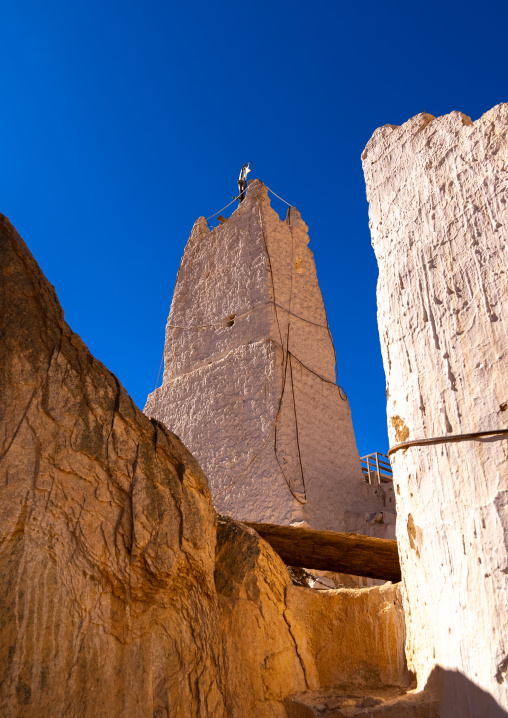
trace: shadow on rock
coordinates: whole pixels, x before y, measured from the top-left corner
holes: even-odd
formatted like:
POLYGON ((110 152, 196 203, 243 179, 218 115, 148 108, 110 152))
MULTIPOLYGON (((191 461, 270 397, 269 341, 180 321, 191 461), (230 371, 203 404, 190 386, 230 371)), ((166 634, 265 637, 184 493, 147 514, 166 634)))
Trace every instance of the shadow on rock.
POLYGON ((438 665, 430 675, 425 690, 435 691, 440 697, 440 709, 439 714, 440 718, 508 718, 508 712, 502 708, 492 696, 474 683, 467 677, 459 671, 447 670, 438 665))

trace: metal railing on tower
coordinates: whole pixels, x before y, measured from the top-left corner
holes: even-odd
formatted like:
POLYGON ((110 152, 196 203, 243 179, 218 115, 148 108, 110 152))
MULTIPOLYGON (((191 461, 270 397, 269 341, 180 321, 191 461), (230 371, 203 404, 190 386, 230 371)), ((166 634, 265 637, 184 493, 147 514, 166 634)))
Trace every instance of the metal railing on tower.
POLYGON ((377 452, 361 457, 361 462, 362 470, 364 474, 364 478, 367 483, 372 484, 389 483, 393 481, 393 474, 389 458, 385 455, 377 452))

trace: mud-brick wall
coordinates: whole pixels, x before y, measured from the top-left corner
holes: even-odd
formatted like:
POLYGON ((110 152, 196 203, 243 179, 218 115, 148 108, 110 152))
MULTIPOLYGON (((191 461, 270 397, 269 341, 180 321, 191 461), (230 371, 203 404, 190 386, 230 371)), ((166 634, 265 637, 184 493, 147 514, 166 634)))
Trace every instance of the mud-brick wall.
POLYGON ((149 396, 144 412, 163 422, 182 439, 197 458, 208 477, 216 509, 240 519, 285 523, 305 520, 316 528, 386 534, 387 526, 370 520, 380 512, 393 515, 393 503, 383 506, 374 489, 364 483, 347 398, 335 383, 335 355, 308 237, 308 228, 294 207, 283 222, 270 206, 266 187, 257 179, 250 185, 245 199, 224 223, 210 231, 204 218, 197 219, 184 253, 178 275, 166 331, 164 384, 149 396))

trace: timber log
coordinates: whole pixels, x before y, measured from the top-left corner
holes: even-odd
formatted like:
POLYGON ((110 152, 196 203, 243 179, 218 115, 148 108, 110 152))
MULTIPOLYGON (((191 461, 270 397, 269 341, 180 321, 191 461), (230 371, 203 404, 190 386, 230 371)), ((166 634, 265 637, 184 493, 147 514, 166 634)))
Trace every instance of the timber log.
POLYGON ((261 537, 268 542, 286 564, 291 566, 336 572, 396 582, 401 581, 401 572, 397 544, 395 540, 375 538, 352 533, 344 533, 329 531, 321 531, 305 527, 287 526, 253 522, 242 522, 246 525, 258 532, 261 537))

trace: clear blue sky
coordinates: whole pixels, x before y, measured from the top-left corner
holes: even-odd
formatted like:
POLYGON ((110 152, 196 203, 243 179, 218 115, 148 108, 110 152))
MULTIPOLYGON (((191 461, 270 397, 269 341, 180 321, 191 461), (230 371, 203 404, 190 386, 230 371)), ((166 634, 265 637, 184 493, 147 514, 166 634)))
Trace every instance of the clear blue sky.
POLYGON ((163 347, 165 325, 180 257, 195 219, 218 211, 234 195, 239 167, 246 160, 254 161, 253 174, 299 209, 307 222, 338 357, 339 379, 349 396, 360 453, 387 450, 385 384, 377 332, 375 288, 378 271, 371 246, 360 154, 376 127, 387 123, 400 124, 424 110, 438 116, 457 109, 475 118, 508 97, 507 2, 343 2, 333 1, 182 2, 89 0, 85 3, 17 0, 3 5, 0 77, 1 210, 13 222, 56 289, 70 325, 118 377, 141 408, 155 384, 163 347))

